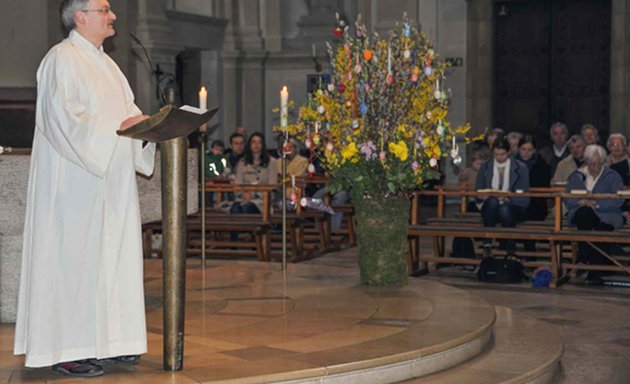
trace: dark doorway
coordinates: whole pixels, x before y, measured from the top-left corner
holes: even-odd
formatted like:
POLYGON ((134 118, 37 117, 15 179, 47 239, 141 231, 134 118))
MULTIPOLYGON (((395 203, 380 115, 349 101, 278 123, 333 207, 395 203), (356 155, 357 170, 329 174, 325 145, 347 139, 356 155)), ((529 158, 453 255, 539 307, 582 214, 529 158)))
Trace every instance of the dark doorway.
POLYGON ((534 135, 540 145, 546 145, 549 141, 548 127, 555 121, 565 121, 572 133, 578 133, 583 124, 591 123, 600 129, 600 136, 606 137, 609 130, 609 104, 611 17, 611 0, 536 0, 495 2, 495 125, 507 131, 518 131, 534 135))

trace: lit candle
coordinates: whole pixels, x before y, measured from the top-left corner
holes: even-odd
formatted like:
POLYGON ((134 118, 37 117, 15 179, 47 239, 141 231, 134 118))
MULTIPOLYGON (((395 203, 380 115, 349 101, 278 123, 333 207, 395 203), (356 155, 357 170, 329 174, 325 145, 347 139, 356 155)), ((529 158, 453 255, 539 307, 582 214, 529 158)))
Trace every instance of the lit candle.
POLYGON ((286 127, 288 124, 288 96, 289 96, 287 87, 285 85, 280 92, 281 100, 281 110, 280 108, 281 127, 286 127))
POLYGON ((204 111, 207 110, 207 91, 205 87, 202 87, 200 91, 199 92, 199 108, 204 111))

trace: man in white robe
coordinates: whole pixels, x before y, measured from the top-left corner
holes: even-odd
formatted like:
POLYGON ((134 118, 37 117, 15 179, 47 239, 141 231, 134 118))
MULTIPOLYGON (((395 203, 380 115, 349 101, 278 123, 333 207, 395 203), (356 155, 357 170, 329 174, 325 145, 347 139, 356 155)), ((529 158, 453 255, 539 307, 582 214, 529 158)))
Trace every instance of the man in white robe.
POLYGON ((144 305, 141 228, 136 171, 148 175, 154 171, 155 144, 142 145, 141 141, 118 136, 116 130, 123 130, 145 118, 134 103, 134 97, 126 79, 112 59, 103 52, 102 42, 114 34, 113 23, 116 18, 107 0, 64 0, 61 13, 63 23, 71 32, 65 40, 52 48, 44 58, 37 72, 38 88, 36 124, 32 153, 24 235, 23 253, 14 354, 25 354, 26 367, 52 366, 56 371, 77 376, 95 376, 104 373, 96 359, 118 358, 118 362, 137 363, 137 356, 147 351, 144 305))

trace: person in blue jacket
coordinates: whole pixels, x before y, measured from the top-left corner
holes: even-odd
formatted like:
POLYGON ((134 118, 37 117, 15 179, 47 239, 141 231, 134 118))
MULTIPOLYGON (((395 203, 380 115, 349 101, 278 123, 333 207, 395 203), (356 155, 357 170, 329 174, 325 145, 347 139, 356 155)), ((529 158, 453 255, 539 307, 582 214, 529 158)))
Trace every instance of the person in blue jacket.
MULTIPOLYGON (((583 190, 595 194, 615 194, 624 187, 622 178, 618 173, 605 166, 606 158, 606 150, 600 145, 589 145, 585 150, 584 154, 585 164, 570 175, 568 180, 567 191, 583 190)), ((623 225, 623 217, 621 209, 624 200, 618 199, 594 199, 587 197, 583 198, 570 198, 565 201, 568 211, 569 225, 575 226, 580 230, 607 230, 611 231, 623 225)))
MULTIPOLYGON (((591 198, 587 195, 583 197, 566 199, 565 203, 568 210, 568 217, 570 225, 582 230, 612 231, 622 226, 624 221, 622 213, 623 199, 591 198)), ((606 151, 602 146, 594 144, 586 147, 584 154, 585 164, 570 175, 568 180, 567 192, 579 190, 594 194, 615 194, 624 187, 622 177, 615 171, 606 166, 606 151)), ((598 251, 586 243, 578 243, 578 262, 598 264, 612 264, 609 260, 598 251)), ((610 244, 598 244, 598 248, 609 254, 620 247, 610 244)), ((602 272, 589 272, 587 280, 591 282, 601 281, 602 272)))
MULTIPOLYGON (((510 145, 505 137, 498 137, 492 145, 492 158, 483 163, 478 173, 476 181, 476 191, 490 189, 497 192, 527 192, 529 188, 529 171, 526 165, 520 161, 510 158, 510 145)), ((526 217, 526 212, 529 202, 529 197, 507 197, 498 195, 478 200, 482 217, 483 225, 487 227, 493 227, 499 224, 504 227, 515 227, 517 223, 524 221, 526 217)), ((505 240, 502 245, 507 251, 509 255, 513 255, 515 250, 515 240, 505 240)), ((491 256, 491 240, 487 238, 484 242, 484 255, 491 256)))

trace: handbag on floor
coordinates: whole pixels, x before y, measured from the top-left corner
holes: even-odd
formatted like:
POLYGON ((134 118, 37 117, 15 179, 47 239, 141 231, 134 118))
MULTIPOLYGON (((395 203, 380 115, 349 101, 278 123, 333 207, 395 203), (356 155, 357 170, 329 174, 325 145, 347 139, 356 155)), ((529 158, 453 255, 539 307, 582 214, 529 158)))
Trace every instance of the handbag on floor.
POLYGON ((504 283, 517 283, 526 278, 524 271, 524 265, 520 262, 506 257, 502 258, 484 257, 479 265, 478 276, 479 281, 485 282, 504 283))

